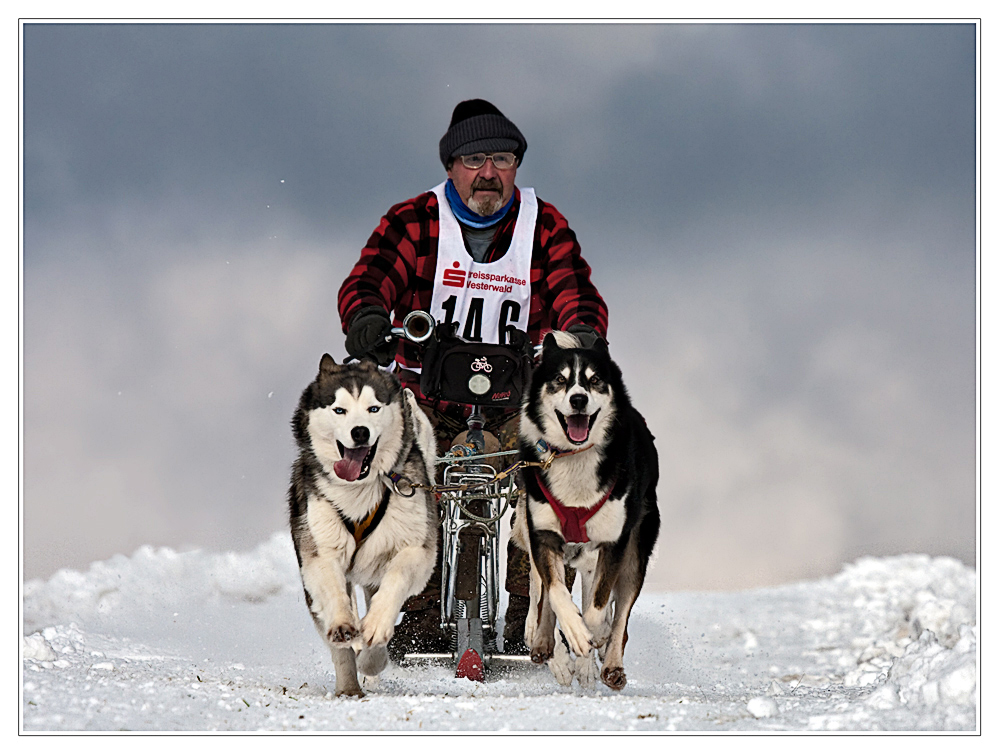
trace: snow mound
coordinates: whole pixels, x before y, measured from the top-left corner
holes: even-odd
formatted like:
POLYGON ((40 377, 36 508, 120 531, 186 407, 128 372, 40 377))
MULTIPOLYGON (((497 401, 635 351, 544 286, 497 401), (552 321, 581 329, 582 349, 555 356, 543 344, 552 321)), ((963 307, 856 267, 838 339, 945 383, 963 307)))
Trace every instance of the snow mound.
MULTIPOLYGON (((857 667, 845 675, 845 685, 862 686, 887 682, 891 676, 897 681, 915 668, 924 668, 931 658, 944 654, 932 664, 934 669, 944 668, 946 657, 964 668, 970 660, 974 672, 976 655, 975 620, 975 578, 973 572, 955 559, 908 555, 882 559, 864 558, 850 565, 834 578, 834 583, 844 585, 864 620, 855 643, 870 640, 860 652, 857 667)), ((903 694, 903 700, 917 699, 912 695, 903 694)), ((932 699, 934 693, 927 691, 928 699, 932 699)))
POLYGON ((885 633, 897 630, 910 639, 917 639, 925 628, 932 631, 945 646, 952 648, 959 639, 961 626, 975 623, 974 610, 976 585, 974 572, 957 560, 945 557, 932 558, 926 555, 905 555, 880 559, 865 557, 847 566, 834 578, 834 582, 845 586, 855 597, 854 605, 869 616, 865 629, 873 633, 885 633), (879 623, 882 617, 895 616, 902 613, 906 623, 895 628, 879 623))
POLYGON ((151 611, 166 605, 199 603, 222 599, 256 603, 262 602, 288 589, 300 589, 297 563, 289 533, 279 532, 250 552, 214 554, 198 550, 180 552, 164 547, 141 546, 131 557, 117 555, 107 560, 93 563, 86 572, 64 569, 57 572, 48 580, 31 580, 24 585, 24 632, 29 633, 72 617, 77 620, 85 620, 98 614, 109 615, 128 609, 146 609, 151 611))
POLYGON ((57 657, 52 647, 41 634, 37 633, 30 636, 22 637, 21 646, 21 650, 22 658, 42 662, 51 661, 55 661, 57 657))
MULTIPOLYGON (((975 615, 976 573, 953 558, 908 555, 889 558, 863 558, 848 566, 831 581, 842 587, 863 620, 851 645, 861 648, 856 667, 844 674, 844 686, 867 688, 866 707, 886 713, 887 720, 902 718, 887 712, 906 709, 945 730, 974 726, 973 710, 977 704, 977 631, 975 615)), ((811 728, 846 728, 844 716, 818 717, 811 721, 811 728)))

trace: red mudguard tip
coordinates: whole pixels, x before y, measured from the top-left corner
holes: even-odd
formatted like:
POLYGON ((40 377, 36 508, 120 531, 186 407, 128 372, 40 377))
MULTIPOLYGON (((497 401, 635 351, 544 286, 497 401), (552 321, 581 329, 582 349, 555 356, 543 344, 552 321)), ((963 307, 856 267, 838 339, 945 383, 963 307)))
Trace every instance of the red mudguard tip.
POLYGON ((474 649, 468 648, 462 656, 458 664, 456 672, 456 678, 466 678, 478 682, 485 682, 484 665, 480 656, 474 649))

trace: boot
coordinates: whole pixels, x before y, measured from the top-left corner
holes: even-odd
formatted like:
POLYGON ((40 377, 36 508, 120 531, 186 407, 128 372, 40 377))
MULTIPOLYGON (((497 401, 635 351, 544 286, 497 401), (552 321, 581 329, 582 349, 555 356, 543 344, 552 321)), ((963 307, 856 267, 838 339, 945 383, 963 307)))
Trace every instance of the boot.
POLYGON ((507 566, 505 584, 505 589, 508 593, 508 602, 503 633, 505 654, 520 655, 528 655, 528 650, 524 643, 524 628, 529 606, 529 586, 530 560, 528 554, 515 545, 511 538, 507 545, 507 566))
MULTIPOLYGON (((441 595, 440 589, 442 569, 439 557, 428 583, 421 593, 409 598, 403 605, 403 619, 396 627, 387 647, 390 659, 398 666, 406 653, 451 653, 450 640, 440 629, 441 595)), ((439 530, 438 535, 438 554, 442 553, 441 534, 439 530)))
POLYGON ((524 642, 524 628, 529 606, 529 598, 525 596, 510 594, 505 619, 505 623, 503 635, 503 653, 509 655, 528 655, 528 649, 524 642))
POLYGON ((406 653, 444 653, 451 652, 450 642, 441 631, 440 626, 440 601, 427 609, 404 612, 403 618, 389 642, 387 647, 390 659, 397 665, 401 663, 406 653))

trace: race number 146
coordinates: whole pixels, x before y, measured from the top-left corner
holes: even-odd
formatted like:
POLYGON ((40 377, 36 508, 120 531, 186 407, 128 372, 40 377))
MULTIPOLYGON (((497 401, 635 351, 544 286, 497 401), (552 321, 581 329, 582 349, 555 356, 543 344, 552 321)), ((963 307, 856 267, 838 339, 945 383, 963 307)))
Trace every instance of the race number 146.
MULTIPOLYGON (((491 330, 492 323, 484 323, 484 310, 485 300, 481 297, 471 297, 463 322, 459 321, 458 331, 464 340, 472 342, 482 342, 484 329, 491 330)), ((519 303, 511 300, 503 300, 499 308, 495 326, 496 337, 487 341, 503 345, 509 343, 512 333, 517 329, 516 324, 519 319, 521 307, 519 303)), ((442 303, 445 317, 444 323, 448 325, 456 322, 456 309, 458 300, 456 295, 452 295, 442 303)))

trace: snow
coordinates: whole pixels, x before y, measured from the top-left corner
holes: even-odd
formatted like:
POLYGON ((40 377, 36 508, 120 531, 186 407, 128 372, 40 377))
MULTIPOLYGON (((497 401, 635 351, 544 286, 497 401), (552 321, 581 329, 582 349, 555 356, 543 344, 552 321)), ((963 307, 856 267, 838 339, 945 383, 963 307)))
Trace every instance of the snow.
POLYGON ((558 686, 549 670, 532 666, 498 669, 484 684, 458 678, 445 666, 389 667, 377 681, 365 680, 365 698, 335 698, 332 661, 314 629, 305 606, 289 535, 281 532, 249 553, 178 552, 150 547, 92 564, 87 572, 65 570, 23 586, 22 731, 458 731, 759 731, 978 731, 976 572, 953 559, 915 555, 859 559, 831 578, 732 593, 643 593, 632 615, 625 661, 629 682, 623 692, 558 686))

